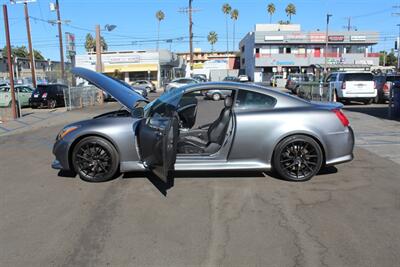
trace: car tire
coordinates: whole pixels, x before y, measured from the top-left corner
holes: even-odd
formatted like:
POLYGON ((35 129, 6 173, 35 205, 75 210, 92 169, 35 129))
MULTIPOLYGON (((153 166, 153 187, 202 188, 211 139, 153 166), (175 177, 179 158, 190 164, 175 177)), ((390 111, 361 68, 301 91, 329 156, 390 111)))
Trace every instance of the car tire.
POLYGON ((47 102, 48 108, 53 109, 56 107, 56 100, 48 100, 48 104, 47 102))
POLYGON ((119 168, 119 154, 113 145, 108 141, 100 137, 93 136, 91 137, 87 137, 83 139, 73 148, 72 157, 72 164, 75 172, 79 175, 82 180, 89 182, 104 182, 115 178, 119 168))
POLYGON ((377 96, 373 99, 373 103, 377 104, 381 102, 379 94, 377 94, 377 96))
POLYGON ((221 99, 221 95, 219 93, 215 93, 212 95, 212 99, 215 101, 219 101, 221 99))
POLYGON ((364 105, 368 105, 372 103, 373 101, 373 99, 368 99, 363 101, 364 105))
POLYGON ((323 153, 319 144, 311 137, 303 135, 293 135, 282 140, 277 146, 274 152, 273 161, 273 169, 284 179, 290 181, 306 181, 310 179, 319 172, 320 169, 323 164, 323 153))

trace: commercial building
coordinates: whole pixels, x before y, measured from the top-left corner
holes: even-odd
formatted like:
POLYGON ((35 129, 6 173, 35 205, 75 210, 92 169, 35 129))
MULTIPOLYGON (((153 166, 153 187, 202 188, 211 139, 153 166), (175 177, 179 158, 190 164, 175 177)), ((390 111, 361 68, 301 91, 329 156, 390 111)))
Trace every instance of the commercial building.
MULTIPOLYGON (((120 76, 122 78, 127 82, 132 82, 136 80, 150 80, 158 86, 162 86, 163 82, 178 77, 183 76, 185 67, 181 58, 167 50, 151 51, 137 50, 139 51, 124 51, 102 52, 102 63, 103 73, 120 76)), ((76 55, 76 66, 96 70, 96 53, 89 53, 82 55, 76 55)))
MULTIPOLYGON (((47 82, 56 82, 60 79, 61 75, 61 65, 59 61, 43 60, 39 60, 35 59, 35 68, 36 78, 38 83, 47 82)), ((13 61, 14 79, 16 83, 25 84, 32 84, 31 65, 29 58, 15 57, 14 56, 13 61)), ((8 67, 7 58, 1 56, 1 49, 0 51, 0 80, 9 80, 9 71, 8 67)), ((70 68, 70 63, 66 63, 66 69, 70 68)))
MULTIPOLYGON (((224 68, 231 69, 239 69, 240 60, 240 56, 239 52, 235 51, 231 51, 227 53, 226 51, 203 51, 199 48, 195 48, 193 52, 193 69, 201 69, 205 67, 204 64, 209 61, 216 62, 220 62, 225 61, 226 67, 224 68)), ((182 57, 186 62, 190 61, 190 52, 178 52, 177 55, 182 57)))
POLYGON ((325 52, 326 33, 321 31, 302 32, 299 24, 290 24, 286 25, 278 24, 256 24, 253 32, 249 32, 240 42, 240 57, 241 71, 246 73, 250 77, 252 81, 259 82, 266 81, 275 73, 279 73, 286 76, 290 73, 311 73, 324 67, 326 55, 328 63, 328 69, 343 70, 351 69, 366 70, 373 66, 379 65, 379 53, 372 53, 372 46, 378 43, 379 37, 379 33, 370 31, 329 31, 328 36, 328 50, 325 52))

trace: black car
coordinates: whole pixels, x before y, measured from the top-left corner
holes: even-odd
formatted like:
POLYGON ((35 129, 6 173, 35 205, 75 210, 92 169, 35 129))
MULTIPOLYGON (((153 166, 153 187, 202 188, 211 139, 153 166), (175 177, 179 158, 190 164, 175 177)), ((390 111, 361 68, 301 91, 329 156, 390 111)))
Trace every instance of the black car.
POLYGON ((374 100, 375 103, 384 103, 384 102, 389 100, 390 93, 390 89, 394 82, 400 81, 400 74, 387 74, 385 75, 378 75, 374 76, 375 86, 377 90, 377 95, 375 99, 374 100))
POLYGON ((33 108, 43 107, 54 108, 58 106, 65 106, 64 91, 64 90, 68 88, 66 85, 60 84, 48 84, 44 85, 38 85, 36 89, 34 90, 30 99, 30 106, 33 108))
POLYGON ((238 77, 230 76, 226 76, 223 80, 223 81, 238 82, 239 82, 239 81, 238 77))

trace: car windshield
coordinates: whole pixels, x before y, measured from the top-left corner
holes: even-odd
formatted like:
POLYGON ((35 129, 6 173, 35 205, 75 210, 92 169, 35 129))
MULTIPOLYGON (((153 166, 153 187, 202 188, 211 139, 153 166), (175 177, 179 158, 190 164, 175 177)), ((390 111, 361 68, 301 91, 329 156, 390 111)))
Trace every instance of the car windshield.
POLYGON ((36 89, 35 88, 34 93, 40 93, 40 94, 44 92, 48 92, 49 91, 54 90, 55 87, 46 85, 38 85, 36 89))
POLYGON ((372 81, 373 79, 373 75, 369 73, 346 73, 345 76, 344 80, 347 81, 372 81))
POLYGON ((400 81, 400 76, 387 76, 386 81, 392 82, 396 81, 400 81))
POLYGON ((171 106, 176 107, 178 104, 182 96, 183 92, 182 88, 178 88, 175 90, 171 90, 163 94, 158 98, 147 104, 144 108, 144 113, 145 117, 151 116, 151 114, 152 114, 158 110, 163 106, 171 106))

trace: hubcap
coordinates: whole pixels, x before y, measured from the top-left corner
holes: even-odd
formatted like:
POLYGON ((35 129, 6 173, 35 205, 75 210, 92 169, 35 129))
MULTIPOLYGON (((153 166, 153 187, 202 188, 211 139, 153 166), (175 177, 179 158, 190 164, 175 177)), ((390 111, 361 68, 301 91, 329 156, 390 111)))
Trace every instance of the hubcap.
POLYGON ((101 176, 110 172, 112 163, 111 155, 104 147, 97 143, 88 143, 81 147, 77 152, 75 161, 79 169, 84 175, 88 177, 95 178, 101 176))
POLYGON ((287 145, 282 151, 280 158, 280 163, 281 167, 285 173, 294 179, 300 180, 308 176, 315 171, 318 165, 319 156, 317 151, 315 147, 311 144, 305 141, 296 141, 287 145))

